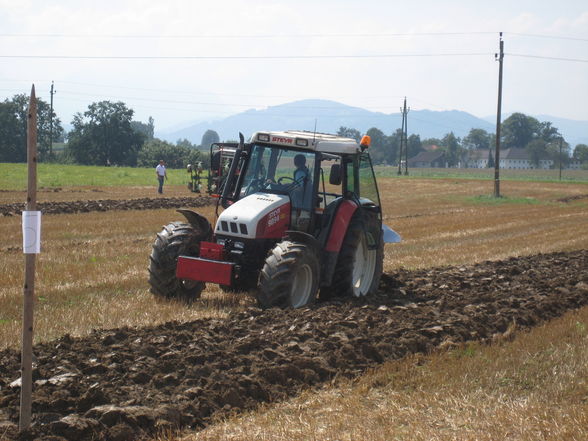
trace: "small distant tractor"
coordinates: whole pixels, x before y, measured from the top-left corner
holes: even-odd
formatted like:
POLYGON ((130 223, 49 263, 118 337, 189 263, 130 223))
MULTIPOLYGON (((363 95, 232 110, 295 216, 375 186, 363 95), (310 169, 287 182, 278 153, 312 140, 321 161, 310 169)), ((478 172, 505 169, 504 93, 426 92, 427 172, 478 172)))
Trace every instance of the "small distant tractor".
POLYGON ((377 290, 383 267, 384 242, 400 242, 400 236, 382 223, 382 213, 377 185, 368 150, 370 139, 365 135, 360 144, 354 139, 302 131, 281 132, 256 132, 247 144, 240 133, 240 143, 226 148, 231 150, 230 167, 222 176, 224 181, 213 184, 220 190, 214 229, 207 219, 191 210, 179 210, 188 222, 173 222, 164 227, 153 244, 149 271, 151 290, 156 296, 192 301, 198 298, 207 283, 219 284, 224 291, 253 291, 261 307, 303 307, 318 299, 351 296, 364 296, 377 290), (219 204, 225 209, 219 215, 219 204))
POLYGON ((238 143, 213 143, 210 148, 210 170, 205 178, 202 162, 187 165, 187 171, 191 177, 188 183, 188 187, 192 192, 201 193, 203 189, 202 182, 206 180, 206 193, 213 195, 218 194, 230 169, 231 164, 238 146, 238 143))

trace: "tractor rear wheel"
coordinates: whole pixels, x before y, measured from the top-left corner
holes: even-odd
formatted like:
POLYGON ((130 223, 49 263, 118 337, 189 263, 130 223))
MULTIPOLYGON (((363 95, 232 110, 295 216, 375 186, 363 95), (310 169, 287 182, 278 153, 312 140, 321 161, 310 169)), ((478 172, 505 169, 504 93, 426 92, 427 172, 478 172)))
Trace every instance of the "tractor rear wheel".
POLYGON ((201 232, 198 228, 191 224, 179 222, 172 222, 163 228, 154 242, 150 258, 149 275, 150 291, 156 296, 169 299, 176 299, 188 302, 198 299, 205 286, 202 282, 176 278, 176 266, 179 255, 199 256, 200 242, 206 238, 207 233, 201 232))
POLYGON ((377 291, 383 268, 383 240, 380 220, 373 214, 357 210, 352 217, 342 244, 333 276, 331 286, 321 288, 321 299, 327 299, 335 297, 361 297, 377 291))
POLYGON ((270 252, 260 273, 257 295, 257 300, 262 308, 276 307, 286 307, 299 308, 314 303, 319 284, 320 264, 315 251, 305 243, 285 240, 276 245, 270 252))

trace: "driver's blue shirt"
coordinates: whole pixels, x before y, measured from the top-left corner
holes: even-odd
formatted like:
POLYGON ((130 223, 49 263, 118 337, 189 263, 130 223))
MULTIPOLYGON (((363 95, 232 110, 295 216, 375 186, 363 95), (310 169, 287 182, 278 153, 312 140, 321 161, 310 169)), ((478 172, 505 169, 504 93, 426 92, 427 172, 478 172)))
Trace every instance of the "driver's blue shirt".
POLYGON ((308 168, 304 167, 305 168, 295 170, 294 175, 294 179, 297 183, 301 183, 301 185, 304 181, 304 180, 308 178, 309 174, 308 168))

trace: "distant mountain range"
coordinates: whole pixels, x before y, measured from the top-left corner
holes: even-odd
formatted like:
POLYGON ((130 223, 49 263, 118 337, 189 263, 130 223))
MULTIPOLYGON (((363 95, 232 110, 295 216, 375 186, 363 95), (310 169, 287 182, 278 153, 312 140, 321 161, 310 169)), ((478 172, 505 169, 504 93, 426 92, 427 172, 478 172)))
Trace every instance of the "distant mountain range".
MULTIPOLYGON (((363 133, 374 126, 389 135, 401 127, 402 117, 401 113, 385 114, 326 100, 302 100, 270 107, 263 110, 249 110, 225 118, 207 122, 198 122, 177 130, 156 132, 156 136, 172 143, 184 138, 195 144, 200 144, 203 134, 210 129, 217 132, 221 140, 237 140, 239 131, 243 133, 247 140, 255 131, 286 130, 292 129, 314 131, 328 133, 336 133, 341 126, 356 129, 363 133)), ((441 138, 450 131, 459 137, 466 136, 472 128, 480 128, 490 132, 495 132, 495 122, 490 118, 479 118, 466 112, 454 110, 448 111, 411 110, 408 115, 408 134, 420 134, 421 139, 430 138, 441 138)), ((541 121, 551 121, 573 148, 578 143, 588 144, 588 121, 578 121, 542 115, 535 117, 541 121)))

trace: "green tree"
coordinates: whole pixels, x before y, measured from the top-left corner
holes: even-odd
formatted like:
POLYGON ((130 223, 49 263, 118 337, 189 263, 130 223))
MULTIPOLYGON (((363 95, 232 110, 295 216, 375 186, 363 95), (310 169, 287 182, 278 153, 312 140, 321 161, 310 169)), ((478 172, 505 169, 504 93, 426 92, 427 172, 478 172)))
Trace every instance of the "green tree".
POLYGON ((154 138, 154 119, 150 116, 147 124, 139 121, 132 121, 131 126, 135 131, 142 134, 146 140, 150 140, 154 138))
POLYGON ((135 166, 137 161, 137 154, 145 139, 144 135, 132 129, 131 123, 134 111, 121 102, 102 101, 88 105, 88 110, 83 114, 77 113, 72 122, 73 128, 69 135, 69 140, 67 146, 67 153, 73 158, 76 163, 91 165, 120 165, 135 166))
POLYGON ((487 168, 495 168, 495 163, 493 150, 491 148, 489 151, 489 156, 487 166, 487 168))
POLYGON ((570 160, 570 154, 571 148, 569 144, 563 140, 560 136, 560 138, 555 139, 551 142, 548 142, 546 146, 547 157, 552 160, 554 164, 554 168, 559 168, 560 166, 565 167, 569 164, 570 160))
POLYGON ((156 138, 146 142, 138 153, 137 160, 137 165, 141 167, 155 167, 162 158, 169 168, 179 169, 184 168, 189 164, 194 164, 202 160, 204 167, 208 167, 208 155, 204 155, 199 150, 182 146, 175 145, 156 138))
POLYGON ((341 126, 337 132, 338 136, 350 138, 354 139, 358 142, 362 141, 361 140, 361 133, 357 130, 353 128, 349 128, 342 126, 341 126))
POLYGON ((455 136, 453 132, 450 132, 443 137, 441 145, 445 150, 447 154, 447 158, 448 164, 451 167, 458 165, 461 155, 461 150, 460 139, 455 136))
POLYGON ((19 119, 13 103, 6 100, 0 104, 0 162, 26 162, 26 131, 23 132, 22 122, 19 119))
POLYGON ((486 149, 490 148, 490 144, 491 136, 486 130, 476 128, 470 130, 469 134, 463 138, 462 144, 464 148, 469 149, 486 149))
POLYGON ((423 151, 422 144, 420 139, 420 135, 413 134, 408 137, 407 143, 408 145, 408 157, 409 159, 415 156, 420 152, 423 151))
MULTIPOLYGON (((30 98, 24 94, 19 94, 10 99, 0 103, 0 161, 7 162, 26 162, 26 156, 28 109, 30 98)), ((39 161, 45 161, 49 159, 51 116, 53 116, 53 140, 57 139, 63 136, 63 130, 60 120, 56 117, 55 112, 51 112, 50 105, 37 97, 37 137, 39 157, 39 161)))
POLYGON ((541 123, 536 119, 521 113, 514 113, 502 123, 502 137, 501 148, 525 148, 532 140, 539 138, 542 130, 541 123))
POLYGON ((386 136, 380 129, 374 128, 370 128, 366 133, 371 139, 370 155, 374 164, 393 164, 397 162, 398 158, 397 159, 400 137, 400 129, 398 129, 396 133, 390 136, 386 136))
POLYGON ((211 144, 216 143, 218 143, 220 140, 219 136, 217 132, 209 129, 203 134, 201 142, 201 147, 206 150, 210 148, 211 144))
POLYGON ((426 138, 421 141, 422 146, 433 146, 433 145, 437 146, 441 146, 442 144, 442 140, 438 138, 426 138))
POLYGON ((584 144, 579 144, 574 148, 573 157, 574 159, 579 161, 583 164, 588 164, 588 145, 584 144))
POLYGON ((529 154, 531 162, 536 166, 538 166, 541 159, 547 157, 547 148, 548 144, 542 139, 538 138, 533 140, 527 144, 526 149, 529 154))
POLYGON ((539 137, 545 141, 545 142, 550 143, 557 141, 562 137, 557 128, 553 127, 551 122, 546 121, 539 123, 539 137))
POLYGON ((179 139, 176 143, 177 146, 189 148, 196 149, 198 146, 191 143, 188 139, 184 138, 183 139, 179 139))

